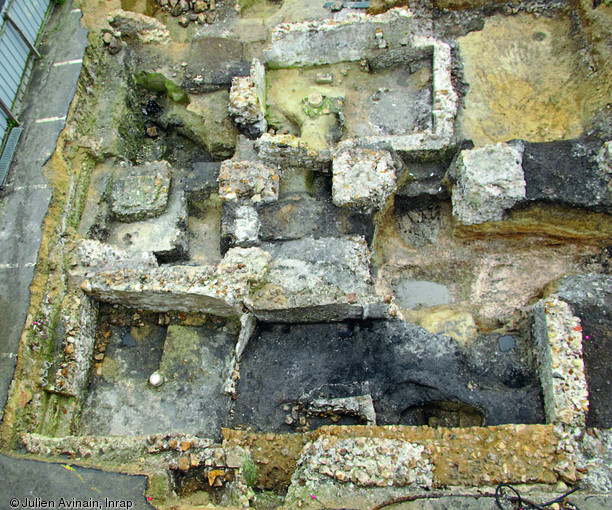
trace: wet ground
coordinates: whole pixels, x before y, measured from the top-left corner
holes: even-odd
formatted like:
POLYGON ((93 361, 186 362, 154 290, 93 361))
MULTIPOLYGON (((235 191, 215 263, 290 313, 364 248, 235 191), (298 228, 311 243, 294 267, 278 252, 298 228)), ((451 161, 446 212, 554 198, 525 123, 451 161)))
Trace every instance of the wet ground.
POLYGON ((226 423, 229 412, 230 398, 222 389, 230 371, 230 362, 236 340, 236 325, 217 318, 202 318, 191 325, 161 325, 156 313, 133 319, 140 315, 134 310, 120 319, 112 313, 103 317, 98 333, 97 364, 89 386, 89 393, 83 412, 81 433, 95 435, 134 435, 159 433, 171 430, 206 437, 219 437, 221 427, 226 423), (148 380, 153 373, 158 373, 165 381, 160 387, 154 387, 148 380))
POLYGON ((327 417, 318 416, 314 401, 364 397, 372 399, 378 425, 401 424, 411 425, 436 424, 430 418, 449 419, 458 427, 461 411, 481 416, 485 425, 508 423, 542 423, 543 415, 539 383, 528 355, 528 343, 518 336, 516 348, 501 348, 497 336, 483 337, 466 350, 448 337, 431 335, 419 327, 398 321, 359 321, 334 324, 289 325, 262 325, 244 353, 232 426, 252 427, 264 431, 282 431, 305 430, 327 423, 353 424, 366 423, 364 413, 340 411, 327 417), (463 404, 455 407, 447 403, 463 404))

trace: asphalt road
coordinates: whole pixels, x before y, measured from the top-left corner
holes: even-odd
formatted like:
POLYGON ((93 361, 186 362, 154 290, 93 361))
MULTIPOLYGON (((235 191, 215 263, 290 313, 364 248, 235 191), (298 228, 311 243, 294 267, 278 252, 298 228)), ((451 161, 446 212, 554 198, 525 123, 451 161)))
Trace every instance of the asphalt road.
POLYGON ((115 508, 130 508, 134 510, 152 509, 144 494, 147 484, 146 476, 131 476, 113 473, 108 473, 92 469, 86 469, 66 464, 53 464, 8 457, 0 454, 0 506, 3 510, 17 507, 36 508, 112 508, 108 501, 119 502, 115 508), (74 503, 70 507, 71 502, 82 502, 81 507, 74 503), (44 504, 53 501, 54 506, 44 504), (94 506, 97 501, 100 506, 94 506))

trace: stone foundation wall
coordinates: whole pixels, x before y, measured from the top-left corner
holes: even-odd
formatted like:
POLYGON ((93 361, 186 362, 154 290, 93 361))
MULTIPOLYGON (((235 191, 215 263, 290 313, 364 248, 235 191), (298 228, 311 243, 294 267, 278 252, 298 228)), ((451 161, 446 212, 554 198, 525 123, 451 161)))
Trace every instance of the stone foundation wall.
MULTIPOLYGON (((449 485, 458 486, 479 486, 494 485, 498 482, 513 483, 554 483, 561 478, 576 479, 572 461, 566 453, 558 450, 559 438, 552 425, 504 425, 492 427, 473 427, 458 429, 398 426, 378 427, 359 426, 347 427, 323 427, 315 431, 301 434, 266 434, 224 429, 226 443, 238 445, 250 450, 259 471, 258 487, 269 488, 289 485, 293 473, 305 483, 312 482, 322 474, 331 483, 360 483, 357 475, 361 468, 360 463, 353 463, 348 472, 342 468, 344 460, 339 453, 315 468, 313 463, 316 457, 327 456, 321 452, 324 442, 328 445, 326 451, 333 452, 336 447, 341 448, 344 440, 358 441, 361 449, 369 449, 376 445, 391 444, 410 449, 418 459, 428 487, 449 485), (300 466, 310 467, 299 474, 295 470, 300 466), (323 466, 327 466, 332 475, 322 473, 323 466)), ((368 460, 375 460, 379 454, 374 448, 368 460)))
POLYGON ((543 390, 547 423, 562 423, 574 426, 584 426, 589 403, 587 386, 582 355, 582 328, 579 318, 573 315, 569 305, 554 295, 537 304, 534 311, 534 335, 540 368, 539 372, 543 390))

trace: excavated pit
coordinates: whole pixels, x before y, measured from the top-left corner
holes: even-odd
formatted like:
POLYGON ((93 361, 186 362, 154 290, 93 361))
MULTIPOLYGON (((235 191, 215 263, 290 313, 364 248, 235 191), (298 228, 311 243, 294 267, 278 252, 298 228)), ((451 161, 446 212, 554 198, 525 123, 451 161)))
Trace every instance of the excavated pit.
POLYGON ((198 21, 185 10, 186 23, 150 0, 124 0, 121 7, 155 16, 169 26, 170 46, 145 43, 128 34, 120 56, 104 54, 107 89, 91 115, 101 132, 82 130, 93 169, 83 180, 85 203, 77 234, 100 244, 72 243, 82 256, 66 259, 69 289, 46 358, 33 364, 43 379, 19 394, 19 405, 26 410, 24 444, 31 453, 143 466, 163 475, 156 481, 157 503, 168 497, 194 507, 313 508, 322 503, 297 495, 313 481, 341 500, 343 491, 369 490, 388 481, 358 476, 359 462, 328 472, 312 460, 339 437, 369 463, 399 449, 417 452, 436 475, 422 484, 388 487, 392 490, 455 485, 482 486, 497 482, 574 483, 579 460, 567 461, 560 429, 612 426, 611 343, 609 276, 609 197, 606 192, 612 146, 581 132, 598 103, 597 97, 570 126, 564 126, 582 97, 571 78, 568 103, 559 101, 554 66, 546 65, 544 83, 530 87, 531 75, 558 49, 563 70, 577 70, 575 44, 554 44, 555 37, 569 38, 568 23, 511 16, 437 12, 433 29, 427 16, 395 10, 380 18, 353 18, 345 12, 331 21, 276 25, 298 5, 295 1, 244 1, 235 6, 221 3, 198 21), (524 137, 491 150, 519 151, 526 194, 481 224, 461 223, 456 162, 476 145, 524 137), (488 33, 496 28, 504 35, 480 58, 488 33), (547 104, 531 109, 524 123, 520 104, 532 104, 536 95, 547 104), (560 286, 563 275, 588 274, 582 282, 560 286), (125 201, 133 188, 154 199, 125 201), (246 500, 252 488, 279 491, 246 500), (502 76, 491 72, 501 47, 502 76), (230 450, 232 441, 244 449, 237 458, 230 450), (562 228, 554 219, 572 210, 562 228), (521 26, 532 35, 519 43, 521 26), (466 27, 449 28, 453 17, 466 27), (517 65, 523 74, 510 80, 517 65))
POLYGON ((450 423, 495 425, 505 423, 541 423, 544 417, 538 376, 528 354, 529 340, 520 339, 515 348, 502 352, 496 335, 484 336, 465 349, 450 338, 430 334, 422 328, 398 321, 352 321, 334 324, 288 325, 263 324, 249 344, 243 357, 232 426, 254 428, 260 431, 286 432, 311 430, 323 425, 340 424, 414 425, 450 423))
POLYGON ((279 134, 290 134, 300 137, 317 150, 346 139, 379 135, 396 136, 412 134, 432 128, 432 56, 389 68, 370 69, 368 61, 356 62, 341 62, 336 64, 285 69, 266 70, 267 88, 267 122, 279 134))
POLYGON ((224 390, 225 382, 232 377, 232 360, 238 328, 235 323, 210 315, 174 313, 151 313, 103 305, 100 314, 93 370, 84 407, 80 433, 84 435, 131 435, 156 434, 170 430, 205 437, 217 437, 222 427, 244 428, 273 433, 304 432, 326 425, 420 425, 461 427, 510 423, 542 423, 544 419, 540 382, 530 353, 530 340, 519 333, 515 336, 495 334, 480 337, 469 346, 462 345, 448 337, 431 334, 417 326, 397 321, 353 321, 330 324, 260 324, 242 356, 236 394, 233 399, 224 390), (150 379, 153 373, 161 375, 162 385, 154 386, 150 379))
POLYGON ((81 433, 87 435, 131 435, 154 434, 172 430, 207 437, 219 437, 221 428, 227 421, 231 399, 223 390, 237 335, 237 325, 217 317, 200 315, 143 313, 133 310, 103 306, 98 327, 94 367, 83 412, 81 433), (164 381, 156 388, 148 379, 157 372, 164 381))

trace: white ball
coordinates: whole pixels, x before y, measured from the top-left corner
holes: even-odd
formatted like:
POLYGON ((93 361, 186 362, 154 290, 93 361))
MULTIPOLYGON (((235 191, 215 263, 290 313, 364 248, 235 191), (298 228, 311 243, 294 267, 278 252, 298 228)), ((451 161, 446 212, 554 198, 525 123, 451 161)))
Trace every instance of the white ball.
POLYGON ((158 387, 162 385, 164 381, 164 379, 162 375, 156 372, 152 373, 149 378, 149 382, 152 386, 157 387, 158 387))

